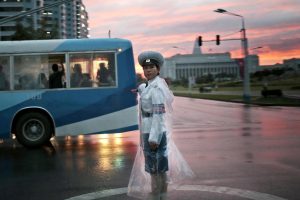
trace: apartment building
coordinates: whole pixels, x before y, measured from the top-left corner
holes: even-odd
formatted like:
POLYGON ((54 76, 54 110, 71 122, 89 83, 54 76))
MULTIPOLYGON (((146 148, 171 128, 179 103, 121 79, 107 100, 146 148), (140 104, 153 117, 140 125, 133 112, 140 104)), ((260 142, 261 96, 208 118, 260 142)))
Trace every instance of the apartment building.
MULTIPOLYGON (((89 38, 88 14, 82 0, 70 0, 69 2, 63 3, 58 6, 43 9, 40 11, 25 16, 16 20, 10 21, 4 24, 0 25, 0 40, 11 40, 11 36, 15 34, 17 22, 21 22, 24 27, 32 26, 33 29, 36 30, 42 27, 45 32, 50 35, 55 34, 57 38, 89 38)), ((21 12, 25 12, 33 9, 37 9, 46 6, 50 6, 55 3, 60 2, 59 0, 0 0, 0 21, 2 19, 20 14, 21 12)))

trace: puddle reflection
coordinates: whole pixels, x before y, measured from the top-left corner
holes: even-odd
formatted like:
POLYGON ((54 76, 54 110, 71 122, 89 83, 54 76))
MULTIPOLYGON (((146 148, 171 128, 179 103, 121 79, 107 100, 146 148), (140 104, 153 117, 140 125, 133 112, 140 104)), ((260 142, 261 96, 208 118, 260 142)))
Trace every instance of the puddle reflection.
POLYGON ((242 136, 251 136, 252 132, 253 121, 252 116, 252 111, 251 107, 247 106, 245 106, 241 109, 241 113, 242 117, 241 115, 242 123, 246 126, 242 127, 242 136))
POLYGON ((1 175, 0 179, 4 180, 9 177, 28 176, 41 173, 46 173, 57 170, 69 177, 67 174, 82 174, 82 176, 92 175, 93 177, 97 177, 114 172, 124 170, 127 161, 127 165, 131 165, 131 163, 136 151, 135 137, 135 133, 128 136, 127 133, 121 133, 119 134, 110 134, 88 135, 71 136, 52 138, 50 142, 44 145, 40 148, 29 149, 22 146, 15 140, 0 141, 0 167, 1 175))
POLYGON ((70 169, 75 168, 79 170, 84 170, 94 168, 91 170, 95 170, 99 172, 116 170, 124 168, 126 156, 131 156, 127 155, 126 150, 123 133, 119 133, 117 134, 108 134, 88 135, 84 136, 84 135, 75 136, 71 137, 69 136, 64 138, 64 148, 66 148, 66 155, 65 161, 66 167, 70 169), (76 150, 76 156, 74 155, 76 150))
POLYGON ((56 153, 55 147, 49 142, 40 148, 26 148, 19 145, 15 140, 11 140, 8 142, 3 142, 0 153, 0 167, 1 175, 0 179, 4 180, 10 177, 21 177, 25 175, 28 176, 37 174, 41 171, 47 172, 52 170, 56 168, 56 163, 52 161, 54 161, 56 153))

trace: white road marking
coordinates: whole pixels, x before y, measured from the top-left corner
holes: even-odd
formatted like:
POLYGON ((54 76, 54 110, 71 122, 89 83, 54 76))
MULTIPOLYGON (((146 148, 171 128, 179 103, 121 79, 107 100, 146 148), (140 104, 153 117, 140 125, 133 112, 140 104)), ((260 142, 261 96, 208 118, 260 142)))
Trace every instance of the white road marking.
POLYGON ((219 186, 215 186, 197 185, 184 185, 180 187, 176 190, 191 191, 197 191, 208 192, 226 194, 236 196, 238 196, 254 200, 288 200, 277 196, 276 196, 264 193, 257 192, 248 190, 244 190, 235 188, 219 186))
POLYGON ((111 189, 95 192, 82 195, 66 199, 67 200, 93 200, 106 197, 122 194, 128 193, 127 192, 127 187, 123 187, 125 188, 121 188, 111 189))
MULTIPOLYGON (((247 198, 253 200, 287 200, 287 199, 276 196, 270 194, 257 192, 248 190, 244 190, 235 188, 219 186, 194 185, 182 185, 184 186, 180 186, 177 190, 184 191, 195 191, 208 192, 224 194, 235 196, 237 196, 247 198)), ((127 187, 123 187, 125 188, 119 188, 100 191, 81 195, 80 196, 72 197, 64 200, 95 200, 101 198, 117 195, 124 194, 128 193, 127 192, 127 187)))

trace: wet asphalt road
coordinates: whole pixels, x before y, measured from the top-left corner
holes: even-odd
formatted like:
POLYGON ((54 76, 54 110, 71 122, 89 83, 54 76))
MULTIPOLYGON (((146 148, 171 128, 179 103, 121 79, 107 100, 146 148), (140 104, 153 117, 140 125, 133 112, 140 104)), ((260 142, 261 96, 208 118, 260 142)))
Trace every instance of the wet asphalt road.
MULTIPOLYGON (((247 199, 283 199, 296 200, 300 198, 300 108, 246 106, 240 104, 176 97, 174 105, 174 138, 178 147, 196 174, 196 178, 187 182, 186 186, 177 191, 171 191, 168 199, 234 200, 247 199)), ((49 144, 39 149, 26 149, 13 140, 0 141, 0 200, 62 200, 90 193, 114 189, 118 191, 126 190, 138 143, 138 131, 106 135, 98 135, 54 138, 49 144)), ((97 195, 92 199, 133 199, 126 196, 123 191, 118 195, 101 198, 97 195)))

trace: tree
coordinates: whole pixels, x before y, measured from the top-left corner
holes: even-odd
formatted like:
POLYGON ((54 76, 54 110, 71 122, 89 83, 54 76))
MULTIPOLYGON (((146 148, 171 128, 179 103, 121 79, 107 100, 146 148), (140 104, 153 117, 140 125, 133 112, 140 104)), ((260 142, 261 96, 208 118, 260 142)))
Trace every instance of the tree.
POLYGON ((276 69, 274 69, 272 70, 272 74, 277 76, 277 77, 281 76, 284 72, 284 69, 280 68, 276 69))
POLYGON ((59 39, 59 28, 58 23, 54 23, 56 24, 52 27, 51 35, 51 39, 59 39))
POLYGON ((201 83, 199 84, 204 83, 209 83, 214 81, 214 79, 213 75, 209 73, 210 74, 204 75, 200 76, 202 77, 197 77, 196 79, 196 83, 201 83))
POLYGON ((44 19, 43 18, 40 22, 40 28, 37 29, 35 33, 35 39, 48 39, 51 37, 47 34, 46 27, 46 20, 44 19))
POLYGON ((16 31, 13 36, 12 34, 11 40, 29 40, 33 39, 33 35, 35 34, 30 33, 31 30, 29 28, 25 28, 20 21, 17 21, 16 26, 16 31))
POLYGON ((46 33, 48 32, 46 28, 47 24, 47 20, 46 19, 42 19, 40 22, 40 27, 36 30, 34 30, 32 20, 28 21, 29 25, 28 27, 24 27, 24 26, 19 19, 16 24, 16 31, 14 35, 12 35, 11 39, 14 40, 33 40, 52 39, 57 39, 59 38, 59 34, 58 30, 59 30, 57 22, 53 27, 52 26, 50 33, 46 33))

